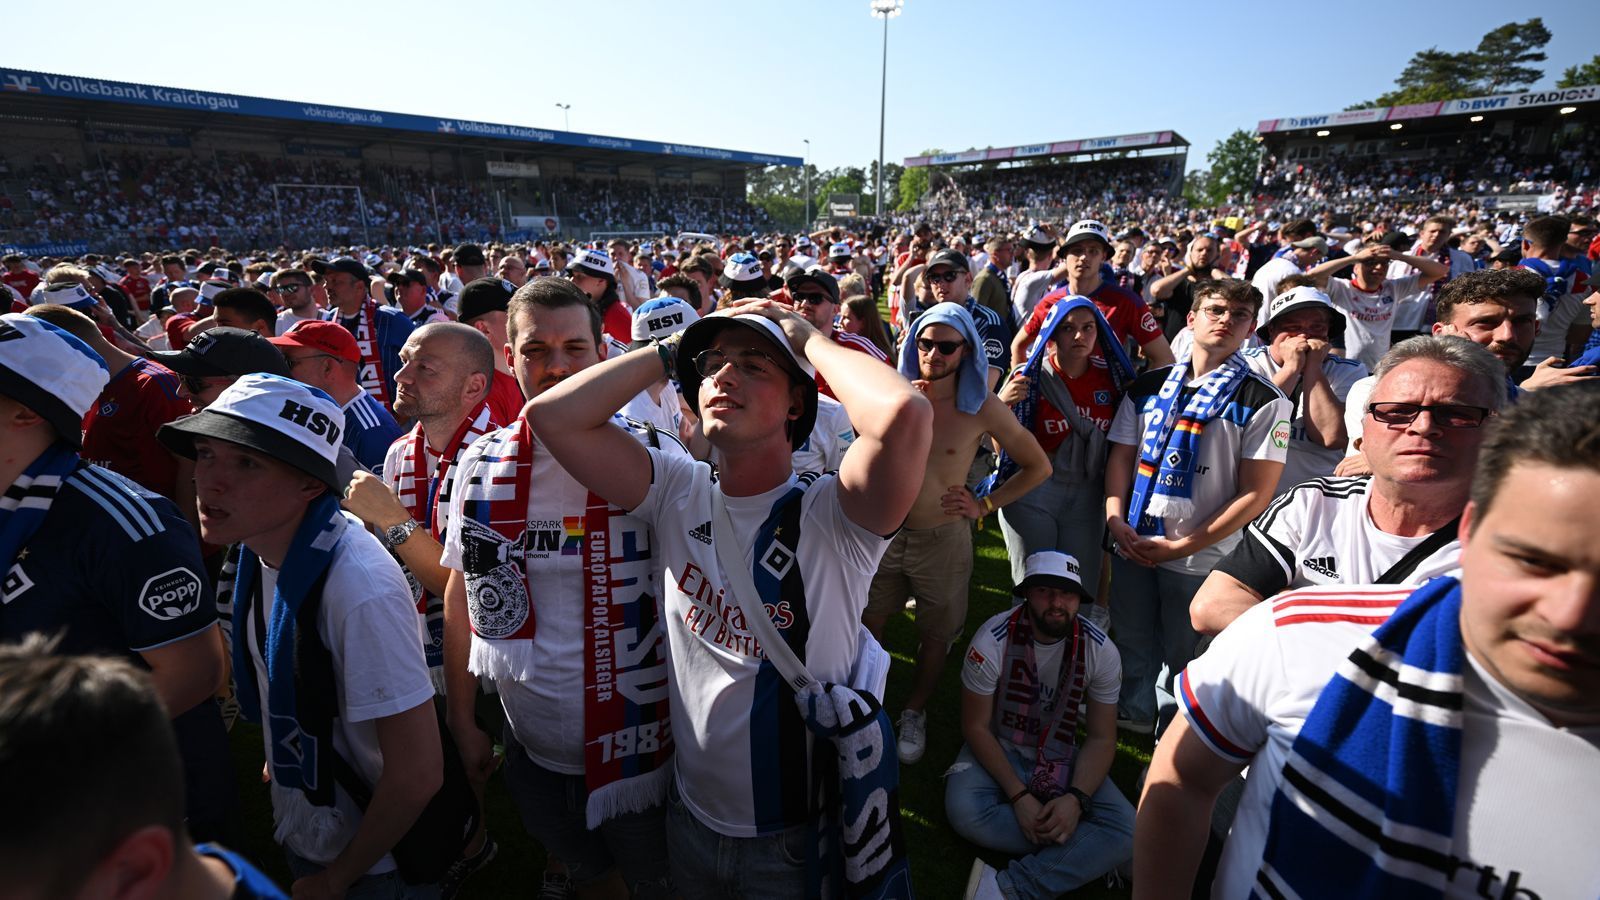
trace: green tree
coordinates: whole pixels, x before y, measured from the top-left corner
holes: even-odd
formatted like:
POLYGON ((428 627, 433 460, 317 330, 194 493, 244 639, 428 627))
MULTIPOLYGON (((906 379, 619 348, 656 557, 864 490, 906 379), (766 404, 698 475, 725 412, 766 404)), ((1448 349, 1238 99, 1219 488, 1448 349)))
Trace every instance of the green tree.
POLYGON ((1490 94, 1524 90, 1543 77, 1544 71, 1528 64, 1547 61, 1547 56, 1541 49, 1551 40, 1551 32, 1543 25, 1541 17, 1534 17, 1523 23, 1507 23, 1485 34, 1472 55, 1483 93, 1490 94))
MULTIPOLYGON (((895 211, 906 212, 913 211, 929 189, 929 168, 925 166, 903 169, 902 175, 898 180, 896 193, 890 194, 886 186, 886 195, 899 198, 893 207, 895 211)), ((925 157, 937 155, 945 152, 938 148, 931 148, 923 151, 920 155, 925 157)))
POLYGON ((1222 202, 1230 195, 1250 193, 1257 180, 1261 158, 1261 145, 1256 136, 1242 129, 1237 129, 1206 154, 1210 168, 1205 174, 1203 183, 1212 205, 1222 202))
POLYGON ((1542 49, 1552 36, 1538 16, 1521 23, 1507 23, 1486 33, 1473 51, 1452 52, 1433 47, 1417 52, 1408 62, 1395 82, 1396 88, 1373 100, 1355 105, 1352 109, 1412 104, 1525 89, 1543 76, 1543 70, 1528 64, 1546 61, 1547 57, 1542 49))
POLYGON ((1597 55, 1588 62, 1580 66, 1572 66, 1565 69, 1560 79, 1556 84, 1556 88, 1568 88, 1600 84, 1600 55, 1597 55))
POLYGON ((1470 52, 1452 53, 1430 48, 1415 54, 1396 80, 1397 88, 1380 96, 1367 106, 1395 106, 1443 100, 1473 95, 1478 92, 1475 80, 1477 72, 1473 56, 1470 52))

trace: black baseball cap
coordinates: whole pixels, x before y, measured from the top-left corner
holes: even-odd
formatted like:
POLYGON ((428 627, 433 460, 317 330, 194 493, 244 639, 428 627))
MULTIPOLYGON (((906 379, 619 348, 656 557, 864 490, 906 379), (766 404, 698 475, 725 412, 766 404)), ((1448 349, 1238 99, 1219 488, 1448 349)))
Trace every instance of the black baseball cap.
POLYGON ((458 322, 467 323, 485 314, 495 311, 507 311, 510 300, 516 289, 514 285, 496 276, 487 276, 472 281, 462 288, 458 301, 458 322))
POLYGON ((487 264, 485 256, 482 249, 479 245, 471 243, 463 243, 454 248, 452 260, 455 265, 478 266, 483 266, 487 264))
POLYGON ((946 248, 932 255, 926 263, 925 270, 929 272, 937 265, 948 265, 961 272, 971 272, 969 260, 966 255, 955 249, 946 248))
POLYGON ((370 274, 366 266, 352 257, 341 256, 326 264, 326 268, 322 274, 335 271, 347 274, 364 283, 370 280, 370 274))
POLYGON ((194 335, 182 350, 153 352, 154 361, 179 374, 202 377, 235 376, 257 373, 264 373, 289 377, 288 363, 278 349, 254 331, 229 327, 215 327, 194 335))
POLYGON ((820 265, 814 264, 803 270, 793 272, 785 275, 784 280, 785 287, 792 292, 795 287, 804 283, 810 283, 821 287, 836 305, 840 300, 840 291, 837 280, 834 276, 822 269, 820 265))

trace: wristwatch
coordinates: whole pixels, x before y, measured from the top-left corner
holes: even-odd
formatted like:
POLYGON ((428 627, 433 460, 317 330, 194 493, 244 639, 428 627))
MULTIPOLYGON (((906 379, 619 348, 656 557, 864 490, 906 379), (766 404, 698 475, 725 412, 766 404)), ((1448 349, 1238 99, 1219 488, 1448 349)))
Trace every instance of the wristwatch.
POLYGON ((1079 788, 1069 786, 1064 793, 1075 797, 1078 801, 1080 805, 1080 812, 1086 812, 1090 806, 1091 798, 1079 788))
POLYGON ((392 550, 405 542, 413 532, 420 527, 420 523, 414 518, 409 518, 406 522, 386 528, 379 534, 380 541, 386 548, 392 550))

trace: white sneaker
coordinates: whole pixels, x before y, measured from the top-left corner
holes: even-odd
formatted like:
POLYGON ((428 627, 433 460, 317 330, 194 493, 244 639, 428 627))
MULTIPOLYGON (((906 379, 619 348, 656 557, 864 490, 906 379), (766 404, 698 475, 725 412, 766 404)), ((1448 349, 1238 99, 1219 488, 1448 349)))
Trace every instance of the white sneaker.
POLYGON ((979 859, 975 859, 964 894, 964 900, 1005 900, 998 886, 996 870, 979 859))
POLYGON ((898 756, 901 763, 912 764, 920 760, 926 751, 926 712, 907 709, 902 712, 898 726, 899 735, 897 745, 898 756))

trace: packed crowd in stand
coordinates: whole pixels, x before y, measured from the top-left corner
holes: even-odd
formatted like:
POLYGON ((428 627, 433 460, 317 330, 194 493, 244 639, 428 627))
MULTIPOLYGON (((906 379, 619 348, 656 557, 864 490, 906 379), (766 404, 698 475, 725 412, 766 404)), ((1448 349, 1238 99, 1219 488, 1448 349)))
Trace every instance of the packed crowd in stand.
MULTIPOLYGON (((1351 192, 1373 203, 1338 227, 1319 210, 1248 219, 1175 207, 1161 167, 1134 163, 1109 181, 1025 172, 956 178, 904 225, 779 234, 748 207, 681 189, 550 180, 561 207, 669 227, 655 241, 428 243, 427 180, 395 170, 367 213, 391 241, 338 238, 292 253, 272 239, 270 181, 356 177, 333 163, 161 162, 131 153, 40 190, 48 227, 122 229, 135 249, 108 256, 0 259, 11 312, 0 316, 0 563, 0 770, 11 815, 0 829, 0 872, 24 896, 286 897, 240 850, 245 829, 272 831, 298 897, 453 897, 502 852, 483 815, 485 792, 506 794, 549 860, 524 891, 542 897, 910 897, 914 846, 901 827, 901 769, 946 766, 943 824, 978 848, 965 897, 1046 898, 1119 878, 1139 897, 1333 897, 1594 896, 1600 886, 1590 807, 1600 792, 1600 348, 1600 300, 1589 279, 1600 245, 1584 155, 1530 170, 1493 158, 1436 177, 1512 190, 1552 177, 1573 184, 1566 216, 1381 206, 1389 190, 1450 196, 1433 176, 1381 166, 1301 178, 1271 163, 1267 181, 1311 205, 1351 192), (1003 535, 1013 606, 987 618, 968 614, 977 529, 988 519, 1003 535), (239 718, 260 724, 272 822, 246 822, 226 733, 239 718), (929 759, 930 704, 948 658, 960 666, 959 755, 929 759), (1111 779, 1119 736, 1157 744, 1140 784, 1111 779), (890 650, 910 668, 910 692, 885 705, 890 650), (266 236, 237 246, 184 249, 224 229, 266 236), (897 646, 885 626, 910 614, 916 640, 897 646), (1022 209, 1075 209, 1045 222, 1022 209)), ((296 223, 350 222, 346 197, 297 198, 296 223)), ((481 196, 454 192, 451 222, 470 231, 481 196)), ((924 896, 957 896, 959 884, 917 884, 924 896)))
MULTIPOLYGON (((499 214, 484 181, 473 182, 396 165, 361 164, 354 161, 263 156, 237 152, 189 154, 121 150, 76 170, 45 156, 7 163, 0 179, 19 194, 5 199, 0 234, 22 245, 88 239, 135 246, 204 245, 256 246, 282 242, 287 236, 300 246, 360 242, 399 244, 497 235, 511 227, 499 214)), ((569 217, 569 225, 605 230, 768 231, 771 219, 745 199, 705 185, 664 181, 653 183, 614 178, 551 177, 528 184, 504 181, 513 211, 569 217)))

